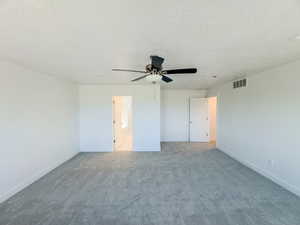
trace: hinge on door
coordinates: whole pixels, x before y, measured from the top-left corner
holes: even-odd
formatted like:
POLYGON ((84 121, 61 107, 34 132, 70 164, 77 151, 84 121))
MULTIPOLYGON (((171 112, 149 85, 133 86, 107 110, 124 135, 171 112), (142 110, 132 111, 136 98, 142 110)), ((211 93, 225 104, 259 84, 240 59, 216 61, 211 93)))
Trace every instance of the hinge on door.
POLYGON ((117 121, 113 120, 113 124, 117 123, 115 122, 117 121))
POLYGON ((116 140, 114 138, 113 143, 116 143, 116 140))
POLYGON ((206 136, 208 136, 208 133, 206 133, 206 136))

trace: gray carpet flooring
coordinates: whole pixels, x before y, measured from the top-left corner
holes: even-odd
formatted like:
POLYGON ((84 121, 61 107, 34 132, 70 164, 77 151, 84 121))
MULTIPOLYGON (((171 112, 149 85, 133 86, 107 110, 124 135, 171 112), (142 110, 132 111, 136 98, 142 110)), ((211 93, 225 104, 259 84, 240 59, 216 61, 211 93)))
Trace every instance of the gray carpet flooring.
POLYGON ((166 225, 300 225, 300 198, 299 198, 217 150, 215 150, 213 145, 196 143, 192 144, 184 143, 162 143, 162 153, 139 153, 131 152, 109 153, 81 153, 10 199, 0 205, 0 225, 7 225, 166 225))

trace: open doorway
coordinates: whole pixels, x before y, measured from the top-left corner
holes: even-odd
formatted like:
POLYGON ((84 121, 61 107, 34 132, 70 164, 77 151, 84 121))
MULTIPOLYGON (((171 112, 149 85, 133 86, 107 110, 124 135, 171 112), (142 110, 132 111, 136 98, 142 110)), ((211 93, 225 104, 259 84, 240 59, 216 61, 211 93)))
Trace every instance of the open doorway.
POLYGON ((217 123, 217 97, 210 97, 209 99, 208 97, 209 114, 209 118, 210 135, 210 142, 215 143, 216 143, 217 139, 216 135, 217 123))
POLYGON ((113 135, 114 151, 132 151, 133 149, 133 139, 132 118, 132 96, 113 96, 113 135))

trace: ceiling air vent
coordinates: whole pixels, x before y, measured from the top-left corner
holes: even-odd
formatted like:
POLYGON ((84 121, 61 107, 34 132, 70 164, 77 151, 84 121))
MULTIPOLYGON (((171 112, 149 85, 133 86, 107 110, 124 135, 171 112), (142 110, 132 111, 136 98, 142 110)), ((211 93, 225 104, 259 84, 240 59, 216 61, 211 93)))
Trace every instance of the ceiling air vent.
POLYGON ((238 80, 233 82, 233 89, 245 87, 247 86, 247 79, 246 78, 244 79, 238 80))

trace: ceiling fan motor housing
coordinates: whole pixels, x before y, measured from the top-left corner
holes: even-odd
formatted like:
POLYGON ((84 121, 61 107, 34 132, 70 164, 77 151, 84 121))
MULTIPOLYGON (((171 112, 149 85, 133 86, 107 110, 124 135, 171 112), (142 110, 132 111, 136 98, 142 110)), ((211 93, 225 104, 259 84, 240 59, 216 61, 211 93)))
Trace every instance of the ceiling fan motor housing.
POLYGON ((151 64, 147 64, 149 65, 146 65, 145 69, 147 73, 151 73, 152 69, 152 65, 151 64))
POLYGON ((162 69, 162 65, 164 61, 164 58, 154 55, 150 56, 152 63, 151 62, 152 68, 152 69, 156 69, 156 71, 161 71, 162 69))

